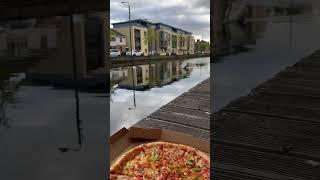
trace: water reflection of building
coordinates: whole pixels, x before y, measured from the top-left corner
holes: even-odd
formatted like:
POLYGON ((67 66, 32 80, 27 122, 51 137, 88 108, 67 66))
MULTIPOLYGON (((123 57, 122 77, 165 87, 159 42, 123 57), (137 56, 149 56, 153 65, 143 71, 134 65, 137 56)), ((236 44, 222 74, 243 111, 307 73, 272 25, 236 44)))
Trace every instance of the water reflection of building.
POLYGON ((127 78, 126 78, 119 83, 119 87, 123 88, 134 89, 145 89, 149 87, 149 65, 137 65, 139 66, 128 67, 127 70, 128 74, 127 78))
MULTIPOLYGON (((214 2, 213 10, 214 14, 214 41, 215 53, 219 54, 223 54, 237 51, 246 50, 245 45, 252 44, 256 44, 256 40, 261 37, 266 30, 268 23, 272 22, 272 18, 274 19, 278 17, 288 17, 291 15, 297 14, 307 7, 306 4, 301 3, 292 1, 266 1, 244 0, 218 0, 214 2)), ((289 21, 289 18, 286 19, 289 21)))
POLYGON ((16 23, 10 24, 10 23, 5 26, 0 33, 0 58, 3 60, 19 60, 30 59, 37 60, 48 56, 48 52, 56 48, 56 36, 57 28, 53 25, 44 27, 42 23, 34 23, 34 21, 27 21, 25 22, 20 22, 19 25, 16 23))
POLYGON ((86 78, 89 70, 93 70, 104 65, 105 61, 106 37, 105 33, 106 21, 105 13, 92 13, 84 15, 75 15, 73 18, 73 33, 71 26, 71 19, 67 16, 58 16, 39 19, 31 21, 27 25, 14 28, 9 25, 4 26, 0 34, 1 41, 0 48, 0 61, 10 63, 19 60, 31 65, 27 71, 27 77, 32 79, 53 80, 58 80, 73 79, 75 71, 79 79, 86 78), (72 41, 72 34, 74 38, 76 66, 76 71, 74 69, 72 41))
POLYGON ((181 61, 174 61, 170 62, 164 62, 152 64, 140 65, 118 69, 111 70, 111 83, 116 84, 118 81, 119 88, 131 89, 140 90, 144 90, 149 89, 153 87, 159 87, 167 85, 172 83, 177 80, 184 78, 190 75, 194 67, 192 63, 188 63, 183 66, 181 61), (116 76, 120 74, 122 76, 116 76))

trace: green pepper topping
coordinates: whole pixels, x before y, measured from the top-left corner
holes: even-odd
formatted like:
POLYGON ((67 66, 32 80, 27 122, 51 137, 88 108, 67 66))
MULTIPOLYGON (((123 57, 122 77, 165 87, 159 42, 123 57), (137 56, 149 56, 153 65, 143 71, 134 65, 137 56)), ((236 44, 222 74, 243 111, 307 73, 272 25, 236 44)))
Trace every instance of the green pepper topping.
POLYGON ((154 162, 158 160, 159 160, 159 154, 158 153, 154 153, 152 156, 152 162, 154 162))
POLYGON ((190 160, 185 160, 185 163, 188 165, 193 166, 195 164, 190 160))
POLYGON ((202 170, 199 168, 194 168, 192 169, 196 172, 200 172, 202 170))

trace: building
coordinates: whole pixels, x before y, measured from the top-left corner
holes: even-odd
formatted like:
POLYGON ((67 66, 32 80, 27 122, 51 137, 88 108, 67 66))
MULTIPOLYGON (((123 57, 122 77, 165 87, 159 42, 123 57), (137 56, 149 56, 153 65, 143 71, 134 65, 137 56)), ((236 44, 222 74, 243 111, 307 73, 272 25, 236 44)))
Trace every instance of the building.
POLYGON ((127 46, 126 41, 126 36, 117 31, 113 29, 110 29, 110 48, 113 49, 117 49, 121 51, 119 52, 123 52, 122 53, 126 51, 127 46))
POLYGON ((149 52, 148 47, 147 36, 148 30, 147 25, 137 20, 132 20, 134 21, 130 21, 115 23, 113 25, 113 29, 125 35, 127 40, 126 41, 127 46, 129 51, 131 50, 130 43, 131 42, 132 49, 134 50, 143 51, 146 56, 149 52), (131 32, 131 36, 130 34, 131 32))
POLYGON ((128 21, 123 22, 113 23, 113 29, 123 34, 127 37, 127 45, 130 50, 130 28, 131 30, 131 34, 132 50, 140 50, 144 52, 144 54, 155 53, 162 54, 171 53, 173 52, 179 55, 186 54, 194 54, 194 38, 191 32, 186 31, 163 23, 153 23, 145 20, 139 19, 128 21))

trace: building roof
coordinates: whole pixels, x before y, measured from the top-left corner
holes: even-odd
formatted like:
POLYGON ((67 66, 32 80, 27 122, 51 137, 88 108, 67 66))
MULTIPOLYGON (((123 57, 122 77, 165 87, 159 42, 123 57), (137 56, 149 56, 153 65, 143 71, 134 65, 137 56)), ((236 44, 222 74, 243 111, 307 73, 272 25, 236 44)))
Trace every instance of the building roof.
POLYGON ((153 23, 149 21, 142 19, 136 19, 134 20, 126 21, 114 23, 111 24, 113 25, 117 25, 129 23, 135 22, 142 23, 146 25, 161 25, 166 26, 171 28, 176 29, 189 34, 194 34, 192 33, 179 28, 166 24, 162 23, 153 23))
POLYGON ((112 25, 124 24, 132 22, 130 23, 134 22, 138 22, 141 23, 142 22, 148 24, 155 24, 153 23, 143 19, 133 19, 135 20, 121 21, 123 22, 112 23, 112 25))
POLYGON ((161 25, 169 27, 175 29, 182 31, 189 34, 193 34, 190 32, 186 31, 179 28, 177 28, 173 26, 167 24, 161 23, 154 23, 154 25, 161 25))
POLYGON ((110 29, 110 34, 112 35, 125 37, 126 36, 121 33, 113 29, 110 29))

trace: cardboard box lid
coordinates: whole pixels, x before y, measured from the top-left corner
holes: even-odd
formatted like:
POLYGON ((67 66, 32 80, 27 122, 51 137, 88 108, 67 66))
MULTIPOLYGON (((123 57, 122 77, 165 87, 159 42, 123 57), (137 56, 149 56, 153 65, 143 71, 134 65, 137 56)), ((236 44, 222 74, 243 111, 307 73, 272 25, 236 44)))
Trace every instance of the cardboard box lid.
POLYGON ((174 143, 187 145, 195 148, 206 153, 210 154, 210 143, 202 139, 197 138, 193 136, 185 134, 164 129, 154 128, 144 128, 132 127, 129 129, 123 128, 113 135, 111 136, 110 143, 111 147, 110 148, 110 162, 113 162, 115 159, 128 150, 140 144, 155 141, 161 141, 170 142, 174 143))

